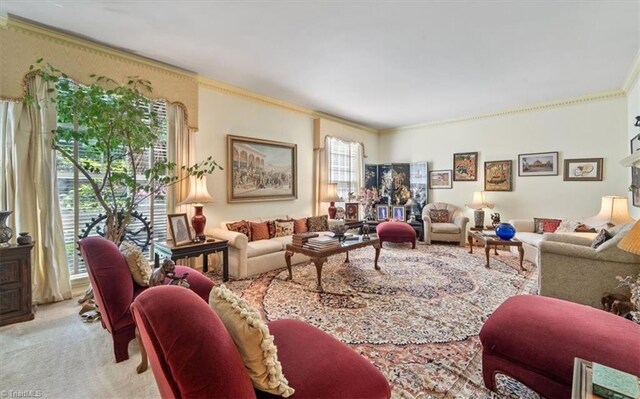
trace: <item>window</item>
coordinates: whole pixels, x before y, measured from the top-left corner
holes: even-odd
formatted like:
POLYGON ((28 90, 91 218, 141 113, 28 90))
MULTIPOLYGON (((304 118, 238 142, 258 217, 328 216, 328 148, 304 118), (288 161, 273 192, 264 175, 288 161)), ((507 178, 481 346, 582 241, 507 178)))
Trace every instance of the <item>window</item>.
MULTIPOLYGON (((71 276, 87 273, 83 261, 77 250, 77 239, 98 214, 104 214, 102 207, 98 204, 92 190, 87 183, 87 179, 80 175, 75 167, 61 156, 57 156, 57 178, 59 198, 69 270, 71 276)), ((166 239, 166 196, 151 196, 137 207, 137 211, 147 218, 148 223, 153 227, 153 239, 166 239)), ((159 141, 150 147, 144 161, 148 166, 152 166, 153 162, 167 159, 166 105, 165 101, 156 101, 152 105, 159 118, 163 123, 159 141)), ((76 158, 88 154, 87 149, 75 142, 67 143, 67 150, 73 153, 76 158)), ((133 223, 129 226, 134 230, 143 227, 142 223, 133 223)), ((145 254, 150 257, 153 253, 153 243, 147 249, 145 254)), ((138 175, 138 181, 144 181, 144 176, 138 175)), ((100 158, 94 161, 101 162, 100 158)))
POLYGON ((328 160, 329 170, 328 177, 328 181, 332 183, 337 183, 338 196, 344 199, 348 203, 349 191, 357 195, 361 186, 361 178, 363 166, 362 144, 355 142, 348 142, 335 138, 327 138, 328 160))

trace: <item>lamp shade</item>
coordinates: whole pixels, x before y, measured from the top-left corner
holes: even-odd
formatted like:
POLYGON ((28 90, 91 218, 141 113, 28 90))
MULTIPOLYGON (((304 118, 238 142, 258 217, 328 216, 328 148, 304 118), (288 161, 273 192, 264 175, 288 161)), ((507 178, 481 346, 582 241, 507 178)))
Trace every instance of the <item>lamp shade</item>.
POLYGON ((194 176, 190 177, 190 188, 189 195, 179 204, 197 204, 210 203, 214 201, 207 189, 206 179, 202 178, 199 179, 194 176))
POLYGON ((478 210, 479 209, 487 208, 492 209, 494 208, 494 204, 492 203, 487 202, 484 197, 484 192, 482 191, 476 191, 475 193, 474 191, 473 199, 472 203, 465 205, 469 208, 478 210))
POLYGON ((626 235, 618 244, 618 248, 631 253, 640 255, 640 221, 637 221, 632 228, 626 235))
POLYGON ((328 184, 327 185, 326 190, 324 194, 321 199, 322 202, 338 202, 342 200, 338 195, 337 192, 337 183, 330 183, 328 184))
POLYGON ((628 202, 627 197, 621 196, 602 196, 601 209, 597 215, 587 219, 588 223, 594 226, 605 224, 617 225, 629 222, 633 220, 628 213, 628 202))

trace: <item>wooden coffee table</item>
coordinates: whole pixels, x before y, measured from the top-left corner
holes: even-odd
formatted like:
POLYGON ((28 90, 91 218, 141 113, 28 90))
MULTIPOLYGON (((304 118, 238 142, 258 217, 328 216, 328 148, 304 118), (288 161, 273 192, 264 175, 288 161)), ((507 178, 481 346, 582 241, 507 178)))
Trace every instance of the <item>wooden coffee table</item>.
POLYGON ((375 250, 374 268, 379 271, 378 260, 381 248, 379 240, 376 236, 364 241, 360 236, 357 240, 346 240, 338 246, 320 250, 315 250, 291 244, 286 245, 285 259, 289 274, 288 280, 292 280, 292 275, 291 258, 294 253, 299 253, 310 257, 316 268, 317 274, 317 283, 316 290, 323 293, 321 278, 322 268, 328 257, 334 255, 342 253, 346 253, 345 263, 349 263, 349 251, 369 246, 373 246, 375 250))
POLYGON ((489 268, 490 250, 492 245, 494 248, 495 255, 498 255, 497 248, 498 245, 505 246, 514 246, 518 248, 519 255, 520 271, 524 272, 525 270, 523 267, 524 250, 522 246, 522 242, 516 239, 507 240, 503 240, 493 234, 485 234, 481 231, 468 231, 468 241, 470 248, 469 253, 473 253, 473 243, 474 239, 484 246, 486 257, 486 267, 489 268))

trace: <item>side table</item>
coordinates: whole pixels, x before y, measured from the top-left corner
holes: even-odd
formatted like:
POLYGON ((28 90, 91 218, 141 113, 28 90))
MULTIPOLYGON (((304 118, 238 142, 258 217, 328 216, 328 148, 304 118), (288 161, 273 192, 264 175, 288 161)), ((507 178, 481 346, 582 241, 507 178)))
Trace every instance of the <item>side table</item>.
POLYGON ((160 254, 174 261, 178 259, 203 256, 203 271, 205 274, 208 270, 208 255, 214 253, 222 251, 223 255, 223 281, 228 281, 228 241, 208 238, 205 242, 194 243, 185 245, 175 246, 171 240, 163 241, 156 241, 154 246, 155 258, 155 268, 159 267, 160 263, 160 254))
POLYGON ((408 222, 414 230, 415 231, 419 241, 424 241, 424 231, 423 222, 420 220, 416 220, 413 222, 408 222))
POLYGON ((7 247, 0 247, 0 326, 34 319, 32 308, 31 263, 31 251, 34 245, 29 243, 28 245, 11 245, 7 247))

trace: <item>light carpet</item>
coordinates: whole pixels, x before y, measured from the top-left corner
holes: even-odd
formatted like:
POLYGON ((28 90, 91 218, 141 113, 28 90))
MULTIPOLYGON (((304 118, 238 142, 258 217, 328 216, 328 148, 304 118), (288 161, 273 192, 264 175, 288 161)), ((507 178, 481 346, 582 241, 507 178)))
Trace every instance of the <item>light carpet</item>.
MULTIPOLYGON (((293 267, 293 281, 286 281, 287 270, 272 271, 251 279, 228 282, 229 287, 246 298, 262 312, 266 319, 293 318, 306 321, 328 332, 372 361, 385 375, 392 386, 393 398, 449 397, 454 398, 482 398, 496 396, 483 387, 481 372, 481 347, 478 336, 482 324, 498 305, 512 295, 535 293, 536 268, 525 261, 526 273, 517 273, 517 257, 505 250, 497 257, 492 255, 490 269, 484 268, 484 253, 468 254, 468 249, 441 245, 419 245, 414 251, 401 244, 385 244, 379 260, 380 272, 373 268, 373 248, 367 248, 350 252, 350 264, 343 264, 344 255, 332 256, 323 268, 323 295, 315 292, 316 276, 315 267, 309 263, 293 267)), ((79 308, 74 300, 41 307, 33 321, 0 328, 0 380, 6 392, 40 392, 42 397, 87 398, 115 397, 122 398, 142 398, 159 397, 152 373, 135 374, 139 351, 135 339, 130 345, 130 360, 115 364, 111 338, 99 323, 83 324, 77 313, 79 308)), ((532 392, 508 378, 500 378, 500 397, 536 397, 532 392)), ((220 283, 219 274, 210 273, 216 282, 220 283)))

